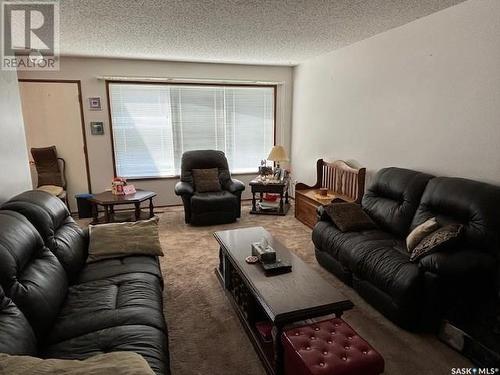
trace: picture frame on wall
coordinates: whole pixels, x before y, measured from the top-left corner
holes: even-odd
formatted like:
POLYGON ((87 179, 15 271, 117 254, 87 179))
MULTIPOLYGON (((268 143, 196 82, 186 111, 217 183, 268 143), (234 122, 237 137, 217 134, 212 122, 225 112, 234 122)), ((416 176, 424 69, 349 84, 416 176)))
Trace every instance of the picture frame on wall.
POLYGON ((94 122, 90 122, 91 134, 94 135, 104 135, 104 123, 101 121, 96 121, 94 122))
POLYGON ((102 109, 101 101, 101 97, 90 97, 88 98, 89 106, 89 110, 96 111, 101 111, 102 109))

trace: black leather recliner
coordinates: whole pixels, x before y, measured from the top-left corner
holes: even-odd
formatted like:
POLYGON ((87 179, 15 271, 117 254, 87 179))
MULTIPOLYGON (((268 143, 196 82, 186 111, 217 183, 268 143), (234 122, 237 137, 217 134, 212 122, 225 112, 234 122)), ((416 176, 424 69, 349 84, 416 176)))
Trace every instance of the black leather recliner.
POLYGON ((194 225, 210 225, 228 223, 236 221, 241 215, 241 193, 245 189, 245 185, 240 181, 236 179, 232 179, 225 154, 221 151, 211 150, 197 150, 185 152, 182 156, 181 167, 181 181, 176 184, 175 189, 176 195, 181 196, 183 202, 185 213, 185 222, 194 225), (220 182, 222 190, 218 192, 206 192, 202 193, 196 192, 193 179, 192 169, 207 169, 209 168, 218 168, 220 182))
POLYGON ((157 257, 131 256, 85 264, 88 253, 88 234, 75 223, 62 201, 46 192, 38 191, 29 191, 18 195, 1 206, 0 217, 0 351, 11 354, 36 356, 44 358, 83 359, 99 353, 117 351, 133 351, 143 356, 157 375, 169 374, 168 340, 162 301, 163 282, 157 257))
POLYGON ((397 168, 386 168, 379 171, 363 199, 362 207, 377 224, 378 229, 355 232, 341 232, 332 222, 322 208, 318 209, 319 220, 313 230, 312 237, 318 262, 356 290, 361 296, 390 319, 403 327, 411 329, 434 329, 441 318, 459 305, 473 308, 481 298, 493 295, 499 250, 500 213, 500 188, 488 184, 457 178, 434 177, 419 172, 397 168), (455 248, 425 256, 416 262, 411 262, 406 247, 405 239, 413 228, 434 216, 442 223, 459 223, 464 225, 464 233, 455 248))

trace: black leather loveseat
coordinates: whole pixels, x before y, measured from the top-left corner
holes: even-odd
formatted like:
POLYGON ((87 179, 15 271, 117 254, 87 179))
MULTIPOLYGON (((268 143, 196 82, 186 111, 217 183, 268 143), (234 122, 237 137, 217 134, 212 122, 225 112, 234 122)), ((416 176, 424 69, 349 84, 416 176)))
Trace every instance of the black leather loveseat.
POLYGON ((0 215, 0 352, 36 356, 46 358, 83 359, 100 353, 118 351, 131 351, 141 354, 157 374, 170 374, 169 365, 167 331, 163 313, 162 293, 163 283, 157 257, 135 256, 107 260, 86 264, 88 237, 72 219, 62 201, 45 192, 29 191, 19 195, 2 205, 0 215))
POLYGON ((459 306, 473 308, 482 297, 494 296, 495 280, 499 250, 500 215, 500 188, 487 184, 459 178, 435 177, 415 171, 397 168, 386 168, 379 171, 362 201, 363 210, 378 224, 378 229, 355 232, 341 232, 322 209, 318 210, 319 218, 312 235, 318 262, 351 286, 366 300, 386 316, 401 326, 410 329, 433 328, 443 316, 459 306), (431 217, 436 217, 440 223, 463 223, 464 231, 456 248, 428 255, 415 262, 411 262, 406 248, 405 239, 411 230, 431 217))

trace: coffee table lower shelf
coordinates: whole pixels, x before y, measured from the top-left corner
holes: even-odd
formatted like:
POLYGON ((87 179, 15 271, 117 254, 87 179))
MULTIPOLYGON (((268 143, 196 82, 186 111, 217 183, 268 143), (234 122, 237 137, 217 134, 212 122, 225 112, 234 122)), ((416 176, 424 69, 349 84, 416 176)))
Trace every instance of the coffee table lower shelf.
POLYGON ((262 341, 255 329, 249 322, 240 308, 234 297, 230 291, 224 288, 224 283, 224 279, 220 272, 218 267, 215 268, 215 273, 222 286, 224 289, 224 292, 227 298, 230 302, 235 312, 251 342, 260 359, 263 364, 267 374, 273 375, 276 374, 274 362, 274 347, 272 351, 264 349, 262 341), (273 357, 269 358, 271 354, 273 357))

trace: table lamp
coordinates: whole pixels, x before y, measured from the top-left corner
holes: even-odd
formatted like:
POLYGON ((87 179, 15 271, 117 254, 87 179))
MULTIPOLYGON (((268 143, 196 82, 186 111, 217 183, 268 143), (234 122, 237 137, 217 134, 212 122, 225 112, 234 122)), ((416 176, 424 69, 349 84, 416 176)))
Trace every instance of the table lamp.
POLYGON ((267 160, 273 161, 276 162, 275 175, 279 172, 281 177, 281 175, 282 175, 280 166, 280 162, 283 161, 287 161, 289 160, 286 152, 283 146, 279 145, 274 145, 267 158, 267 160))

